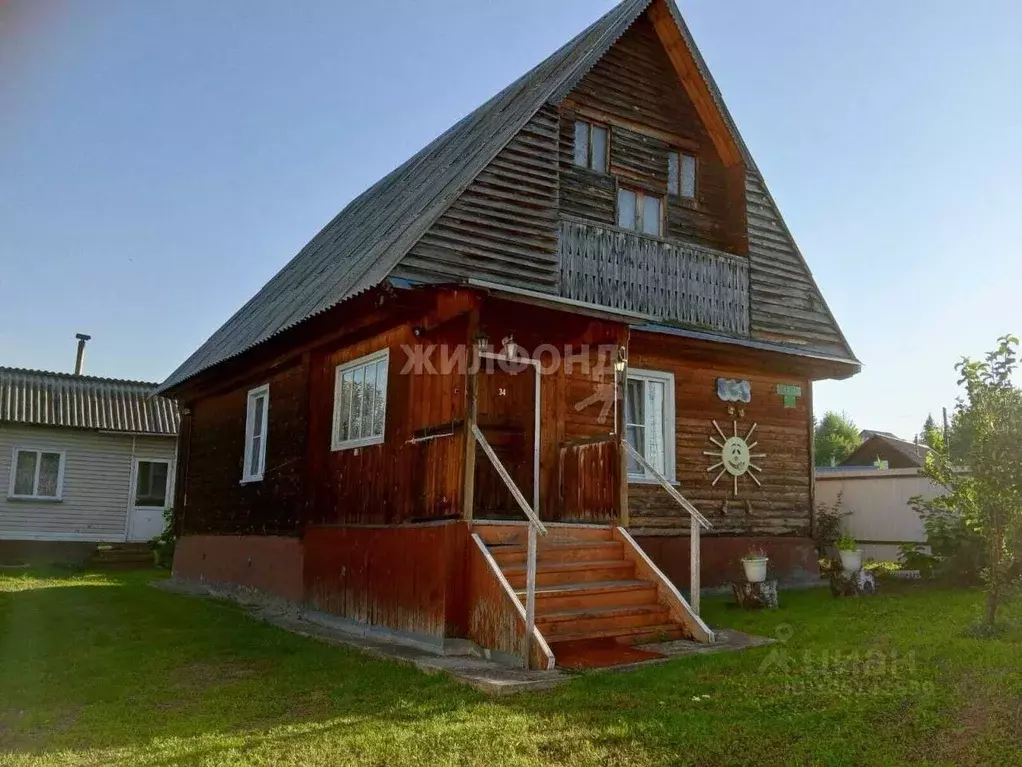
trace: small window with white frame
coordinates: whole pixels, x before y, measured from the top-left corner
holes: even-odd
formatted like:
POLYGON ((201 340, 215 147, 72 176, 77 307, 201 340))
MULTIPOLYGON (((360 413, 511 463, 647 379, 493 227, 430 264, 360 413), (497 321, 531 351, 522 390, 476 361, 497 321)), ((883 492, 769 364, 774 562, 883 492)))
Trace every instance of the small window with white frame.
POLYGON ((60 501, 62 497, 65 462, 65 455, 64 451, 16 447, 13 452, 8 497, 12 499, 29 500, 60 501))
POLYGON ((248 391, 247 403, 244 460, 242 483, 261 481, 264 476, 268 422, 269 396, 269 385, 267 384, 248 391))
POLYGON ((668 153, 668 192, 671 196, 693 201, 696 196, 697 158, 693 155, 671 149, 668 153))
POLYGON ((166 508, 168 504, 171 462, 167 460, 145 460, 139 459, 136 464, 135 489, 134 506, 141 508, 166 508))
POLYGON ((389 349, 380 351, 337 366, 335 373, 334 407, 331 450, 339 450, 383 443, 385 430, 389 349))
MULTIPOLYGON (((675 481, 676 473, 675 459, 674 376, 670 373, 660 371, 633 369, 629 368, 627 375, 625 401, 625 434, 628 442, 652 467, 669 481, 675 481)), ((628 481, 657 481, 635 458, 628 456, 628 481)))

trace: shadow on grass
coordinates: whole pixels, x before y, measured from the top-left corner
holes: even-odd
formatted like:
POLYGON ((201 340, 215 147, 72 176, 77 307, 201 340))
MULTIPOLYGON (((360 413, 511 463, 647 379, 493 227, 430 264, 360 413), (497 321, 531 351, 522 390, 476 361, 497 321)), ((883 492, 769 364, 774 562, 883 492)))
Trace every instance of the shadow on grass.
POLYGON ((759 764, 803 763, 858 764, 897 760, 923 752, 947 726, 959 676, 968 671, 973 690, 1017 654, 1019 636, 989 644, 948 637, 948 625, 966 621, 978 598, 970 592, 918 592, 859 600, 836 600, 816 592, 783 594, 781 610, 756 614, 728 610, 724 599, 707 600, 705 611, 710 622, 784 639, 779 645, 735 654, 691 657, 626 673, 583 674, 553 692, 490 700, 445 678, 299 637, 249 618, 234 604, 190 599, 145 586, 152 574, 104 574, 106 588, 51 576, 39 579, 41 588, 0 589, 0 746, 31 764, 99 763, 126 764, 240 763, 257 754, 263 762, 284 754, 302 764, 435 762, 522 763, 708 764, 745 763, 753 753, 759 764), (875 674, 861 662, 868 651, 881 660, 913 653, 909 679, 931 684, 915 691, 884 666, 875 674), (782 668, 766 663, 779 653, 789 664, 782 668), (849 679, 861 683, 858 690, 844 686, 849 679))

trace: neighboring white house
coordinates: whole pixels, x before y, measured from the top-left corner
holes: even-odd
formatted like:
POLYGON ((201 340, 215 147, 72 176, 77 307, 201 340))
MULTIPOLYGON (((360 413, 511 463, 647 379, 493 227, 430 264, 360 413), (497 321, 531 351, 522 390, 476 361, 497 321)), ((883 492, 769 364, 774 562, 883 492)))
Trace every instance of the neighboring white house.
POLYGON ((834 506, 841 497, 841 511, 849 512, 842 525, 860 544, 866 557, 886 561, 897 561, 901 543, 925 543, 925 532, 920 518, 908 503, 911 497, 918 495, 928 499, 941 491, 926 478, 919 475, 919 468, 881 469, 871 467, 840 466, 816 469, 816 505, 834 506))
POLYGON ((156 384, 102 378, 65 373, 44 372, 0 367, 0 541, 92 542, 105 543, 147 540, 163 530, 163 511, 172 505, 175 455, 179 418, 175 402, 153 395, 156 384))

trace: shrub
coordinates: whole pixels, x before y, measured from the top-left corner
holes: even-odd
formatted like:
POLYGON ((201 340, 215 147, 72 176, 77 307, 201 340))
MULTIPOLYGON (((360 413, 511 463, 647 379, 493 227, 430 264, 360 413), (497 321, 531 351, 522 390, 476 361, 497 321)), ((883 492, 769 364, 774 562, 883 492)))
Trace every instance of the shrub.
POLYGON ((174 529, 174 514, 173 509, 168 509, 164 511, 165 526, 163 532, 149 541, 149 546, 155 553, 155 563, 159 567, 168 569, 172 567, 176 541, 176 537, 174 529))

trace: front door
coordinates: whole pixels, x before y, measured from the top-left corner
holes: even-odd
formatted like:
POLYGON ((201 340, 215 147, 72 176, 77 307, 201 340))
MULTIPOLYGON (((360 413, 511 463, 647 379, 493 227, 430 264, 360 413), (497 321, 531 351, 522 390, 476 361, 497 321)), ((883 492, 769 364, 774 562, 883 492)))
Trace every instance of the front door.
POLYGON ((171 460, 135 458, 133 462, 129 504, 128 540, 137 542, 146 541, 160 534, 165 527, 164 512, 169 508, 172 496, 173 473, 171 460))
MULTIPOLYGON (((530 365, 484 365, 477 374, 477 409, 476 422, 496 454, 527 501, 533 505, 533 486, 535 451, 535 369, 530 365)), ((482 449, 477 448, 475 471, 473 514, 476 518, 522 520, 524 516, 514 498, 482 449)))

